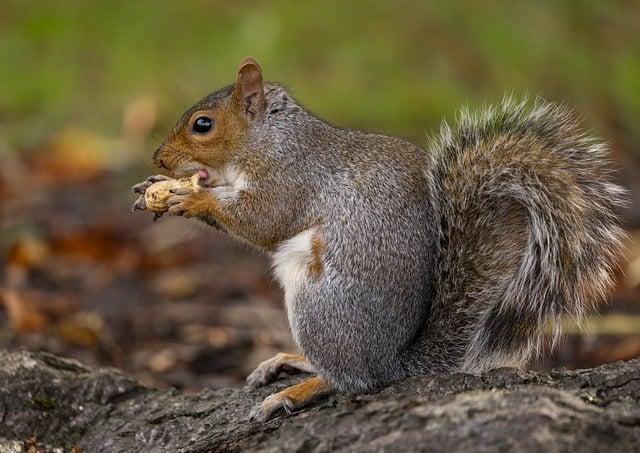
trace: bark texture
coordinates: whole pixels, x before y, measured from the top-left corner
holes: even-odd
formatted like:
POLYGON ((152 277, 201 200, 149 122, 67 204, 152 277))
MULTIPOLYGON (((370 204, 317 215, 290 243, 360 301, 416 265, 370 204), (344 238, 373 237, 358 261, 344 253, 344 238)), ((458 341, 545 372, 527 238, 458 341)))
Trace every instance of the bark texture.
POLYGON ((586 451, 640 451, 640 358, 579 371, 555 370, 547 374, 509 369, 497 369, 480 376, 457 374, 421 377, 398 383, 373 394, 354 396, 333 396, 299 413, 278 417, 264 424, 249 421, 248 414, 253 405, 272 392, 299 379, 289 378, 263 389, 233 388, 190 395, 173 390, 158 390, 145 387, 115 369, 92 369, 73 361, 42 353, 0 351, 0 451, 19 451, 35 444, 45 450, 80 448, 82 452, 117 452, 142 451, 165 452, 199 452, 237 450, 298 451, 586 451))

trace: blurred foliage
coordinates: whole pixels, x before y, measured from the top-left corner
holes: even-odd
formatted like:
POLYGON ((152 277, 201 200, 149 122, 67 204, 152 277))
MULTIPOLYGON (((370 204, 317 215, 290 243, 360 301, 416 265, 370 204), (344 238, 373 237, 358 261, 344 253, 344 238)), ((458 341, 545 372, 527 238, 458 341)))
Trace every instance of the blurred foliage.
POLYGON ((463 103, 474 107, 497 101, 506 93, 544 96, 574 106, 593 128, 613 143, 614 157, 623 170, 618 177, 634 195, 635 223, 627 222, 631 235, 610 305, 586 323, 587 335, 568 325, 569 338, 555 354, 535 366, 543 368, 559 364, 577 368, 640 355, 640 132, 635 123, 640 114, 640 2, 636 1, 385 1, 246 1, 0 0, 0 347, 46 350, 90 363, 123 367, 147 384, 176 386, 192 390, 240 383, 256 364, 279 351, 294 351, 282 306, 282 294, 269 275, 267 258, 253 254, 193 222, 171 217, 152 223, 149 213, 130 214, 130 186, 149 173, 150 151, 187 106, 213 90, 232 82, 239 59, 250 54, 260 61, 268 78, 286 83, 301 102, 332 123, 405 136, 419 144, 463 103))
POLYGON ((370 1, 220 1, 186 0, 36 1, 1 0, 0 11, 0 135, 6 142, 4 148, 29 149, 60 128, 85 129, 106 137, 119 134, 125 105, 143 95, 158 105, 159 120, 153 133, 161 137, 185 107, 205 94, 232 81, 237 63, 244 56, 253 55, 262 63, 267 77, 289 85, 298 99, 318 114, 340 125, 372 129, 406 136, 423 143, 425 134, 436 128, 444 115, 450 118, 459 104, 478 105, 500 99, 504 93, 540 94, 572 104, 606 135, 619 135, 625 151, 639 153, 640 132, 635 125, 640 113, 640 2, 587 0, 571 1, 370 1))

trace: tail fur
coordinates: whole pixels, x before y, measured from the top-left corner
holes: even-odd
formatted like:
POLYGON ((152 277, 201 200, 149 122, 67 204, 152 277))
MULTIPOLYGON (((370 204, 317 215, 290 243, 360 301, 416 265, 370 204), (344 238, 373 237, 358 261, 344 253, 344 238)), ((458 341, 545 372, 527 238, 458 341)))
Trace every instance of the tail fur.
POLYGON ((436 163, 435 186, 441 188, 439 199, 441 252, 438 294, 431 315, 438 318, 432 329, 449 329, 451 335, 465 337, 456 359, 460 370, 475 372, 498 366, 521 365, 540 352, 545 341, 555 344, 560 334, 560 321, 567 316, 578 320, 604 298, 612 283, 613 272, 625 234, 618 224, 615 209, 625 201, 625 191, 609 181, 605 145, 585 135, 569 109, 539 100, 532 105, 507 99, 500 106, 487 109, 475 116, 463 111, 455 128, 443 126, 439 137, 431 145, 436 163))

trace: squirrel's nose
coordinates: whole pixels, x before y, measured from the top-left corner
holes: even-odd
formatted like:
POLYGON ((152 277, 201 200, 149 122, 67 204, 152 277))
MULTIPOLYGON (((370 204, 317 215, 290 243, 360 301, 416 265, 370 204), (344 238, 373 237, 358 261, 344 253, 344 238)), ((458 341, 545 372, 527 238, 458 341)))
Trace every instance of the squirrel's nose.
POLYGON ((157 167, 167 169, 168 171, 168 168, 162 158, 162 154, 164 149, 164 145, 160 145, 156 150, 154 153, 153 158, 153 162, 157 167))

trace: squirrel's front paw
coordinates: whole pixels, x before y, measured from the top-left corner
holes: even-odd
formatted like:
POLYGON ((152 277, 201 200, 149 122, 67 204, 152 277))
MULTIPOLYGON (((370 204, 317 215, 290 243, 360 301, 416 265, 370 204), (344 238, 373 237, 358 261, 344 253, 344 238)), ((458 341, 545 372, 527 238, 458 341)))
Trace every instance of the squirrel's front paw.
POLYGON ((175 179, 159 175, 150 177, 145 181, 134 186, 133 189, 134 193, 140 194, 133 206, 133 210, 148 210, 153 212, 157 218, 170 210, 170 215, 184 215, 188 217, 191 210, 186 208, 181 210, 177 208, 170 209, 171 207, 179 204, 183 201, 180 197, 190 197, 199 191, 200 187, 198 183, 200 176, 196 174, 189 177, 175 179))
POLYGON ((187 188, 177 188, 170 190, 171 196, 167 199, 167 203, 168 208, 167 213, 173 216, 182 216, 188 218, 205 216, 210 214, 211 194, 206 191, 197 191, 187 188))
POLYGON ((139 195, 138 199, 133 203, 132 207, 132 211, 141 210, 146 210, 147 206, 145 197, 145 193, 148 188, 152 185, 158 182, 172 179, 163 175, 153 175, 155 176, 150 176, 144 181, 133 186, 132 187, 132 192, 139 195))
POLYGON ((132 188, 133 193, 139 194, 143 195, 148 187, 157 182, 169 180, 172 178, 164 175, 154 175, 148 177, 142 182, 134 185, 132 188))

